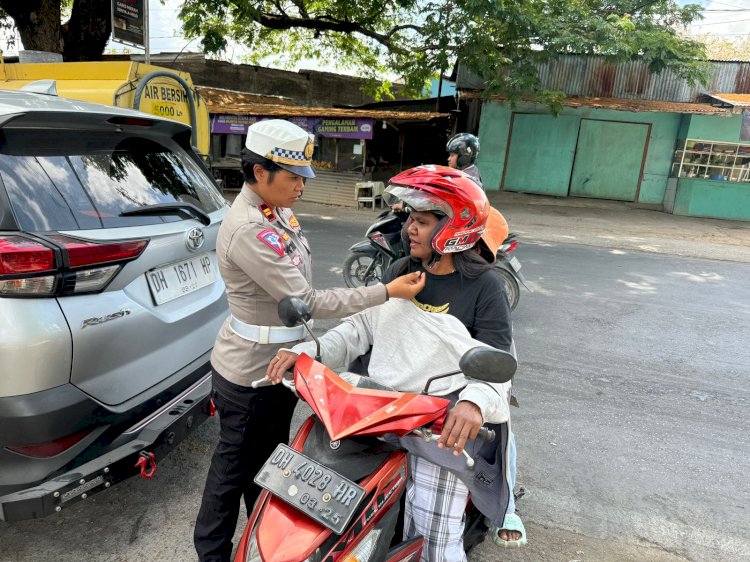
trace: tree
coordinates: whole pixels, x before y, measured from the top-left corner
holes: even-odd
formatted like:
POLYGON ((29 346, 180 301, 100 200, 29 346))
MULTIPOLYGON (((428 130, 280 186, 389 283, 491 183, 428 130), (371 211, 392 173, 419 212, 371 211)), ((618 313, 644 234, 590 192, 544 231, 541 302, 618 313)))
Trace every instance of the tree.
POLYGON ((111 3, 107 0, 0 0, 0 26, 6 30, 14 28, 18 30, 24 49, 54 52, 62 54, 65 61, 100 60, 111 33, 111 3), (63 23, 64 17, 69 18, 63 23))
POLYGON ((251 48, 252 63, 271 56, 290 65, 308 57, 354 69, 362 76, 374 79, 388 72, 397 74, 412 94, 421 92, 427 79, 454 66, 456 59, 487 82, 486 94, 539 93, 535 65, 558 53, 597 54, 616 62, 642 58, 654 73, 668 68, 692 83, 706 77, 705 56, 702 43, 682 35, 689 24, 702 16, 698 4, 680 5, 674 0, 256 0, 185 0, 179 15, 187 38, 201 38, 206 53, 218 53, 227 48, 229 39, 251 48))
POLYGON ((718 61, 750 61, 750 37, 744 36, 731 39, 709 35, 694 37, 704 43, 706 47, 706 54, 708 59, 718 61))

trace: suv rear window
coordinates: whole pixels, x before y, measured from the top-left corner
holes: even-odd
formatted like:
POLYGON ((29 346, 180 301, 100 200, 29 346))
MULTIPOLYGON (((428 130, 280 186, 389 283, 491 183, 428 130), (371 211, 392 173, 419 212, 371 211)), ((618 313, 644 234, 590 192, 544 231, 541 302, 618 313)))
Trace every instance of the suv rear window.
POLYGON ((209 214, 226 204, 204 172, 178 144, 170 140, 164 140, 164 144, 148 138, 100 132, 27 129, 5 129, 0 132, 0 176, 8 194, 12 209, 21 230, 35 232, 123 227, 179 221, 179 216, 119 216, 122 212, 160 203, 189 202, 209 214))

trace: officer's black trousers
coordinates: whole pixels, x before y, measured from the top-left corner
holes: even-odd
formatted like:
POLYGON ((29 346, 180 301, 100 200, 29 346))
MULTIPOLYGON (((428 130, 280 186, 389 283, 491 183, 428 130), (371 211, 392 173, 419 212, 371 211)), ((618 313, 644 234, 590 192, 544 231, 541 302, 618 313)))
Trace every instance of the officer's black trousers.
POLYGON ((254 389, 233 384, 214 372, 212 395, 220 421, 219 441, 212 458, 194 533, 194 543, 201 562, 230 561, 232 549, 232 539, 236 528, 241 498, 243 495, 248 516, 261 490, 252 480, 279 442, 288 443, 291 420, 297 400, 292 392, 280 385, 254 389))

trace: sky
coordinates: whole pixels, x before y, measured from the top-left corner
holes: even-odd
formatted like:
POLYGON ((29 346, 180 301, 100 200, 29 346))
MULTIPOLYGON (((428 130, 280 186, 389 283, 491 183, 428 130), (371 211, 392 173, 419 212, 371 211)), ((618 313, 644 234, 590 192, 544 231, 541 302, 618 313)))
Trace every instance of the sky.
MULTIPOLYGON (((700 34, 711 34, 726 39, 743 39, 750 36, 750 0, 716 0, 699 2, 704 8, 704 19, 698 24, 691 26, 691 31, 700 34)), ((679 2, 683 5, 687 2, 679 2)))

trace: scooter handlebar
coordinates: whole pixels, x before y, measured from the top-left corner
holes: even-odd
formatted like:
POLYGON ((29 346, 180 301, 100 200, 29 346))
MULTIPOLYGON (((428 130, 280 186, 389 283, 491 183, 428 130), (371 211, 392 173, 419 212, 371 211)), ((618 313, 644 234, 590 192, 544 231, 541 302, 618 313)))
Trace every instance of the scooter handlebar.
POLYGON ((490 442, 495 440, 496 435, 495 431, 486 427, 482 426, 479 430, 477 437, 478 439, 490 442))

